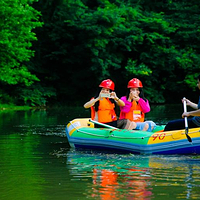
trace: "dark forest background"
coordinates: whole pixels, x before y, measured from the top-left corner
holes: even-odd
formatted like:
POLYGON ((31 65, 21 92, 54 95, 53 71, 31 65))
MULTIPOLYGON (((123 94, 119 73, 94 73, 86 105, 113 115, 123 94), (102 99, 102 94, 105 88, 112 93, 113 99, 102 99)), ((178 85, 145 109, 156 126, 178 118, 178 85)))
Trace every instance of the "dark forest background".
POLYGON ((135 77, 139 78, 143 83, 146 98, 152 103, 180 103, 183 96, 197 102, 196 77, 200 72, 200 1, 190 0, 66 0, 1 0, 0 5, 0 104, 8 104, 38 106, 69 105, 82 105, 92 97, 96 91, 100 82, 104 79, 110 78, 115 82, 117 95, 120 97, 125 94, 128 81, 135 77))

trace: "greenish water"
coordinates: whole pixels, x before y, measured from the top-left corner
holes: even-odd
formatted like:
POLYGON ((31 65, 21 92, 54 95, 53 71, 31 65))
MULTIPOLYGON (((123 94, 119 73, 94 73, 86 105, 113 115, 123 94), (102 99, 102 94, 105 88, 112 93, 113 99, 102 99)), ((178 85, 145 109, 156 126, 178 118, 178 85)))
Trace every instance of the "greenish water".
MULTIPOLYGON (((65 127, 68 121, 74 118, 85 117, 89 117, 89 111, 82 108, 74 108, 70 107, 47 110, 9 111, 0 111, 0 199, 7 200, 32 200, 67 199, 71 200, 86 199, 143 199, 147 200, 154 199, 200 199, 200 156, 181 156, 177 155, 169 156, 150 156, 127 154, 114 154, 104 152, 78 151, 69 148, 68 142, 65 136, 65 127)), ((152 120, 159 124, 164 124, 171 119, 180 118, 182 111, 182 106, 172 105, 168 106, 152 106, 152 110, 146 117, 152 120)))

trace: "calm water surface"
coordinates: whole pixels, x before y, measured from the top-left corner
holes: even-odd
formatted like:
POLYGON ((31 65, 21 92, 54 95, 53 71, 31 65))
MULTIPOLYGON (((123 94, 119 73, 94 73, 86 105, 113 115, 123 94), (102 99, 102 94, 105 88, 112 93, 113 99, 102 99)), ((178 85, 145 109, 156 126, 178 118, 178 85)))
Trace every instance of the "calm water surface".
MULTIPOLYGON (((100 199, 104 200, 113 199, 139 199, 143 200, 158 199, 200 199, 200 157, 195 155, 187 156, 174 155, 172 156, 159 156, 155 155, 151 156, 128 154, 117 154, 105 152, 77 151, 69 148, 68 142, 65 136, 65 127, 68 121, 80 117, 89 117, 89 111, 82 108, 58 108, 60 109, 25 111, 0 111, 0 199, 5 200, 27 200, 31 199, 42 200, 57 199, 61 200, 67 199, 71 200, 88 199, 100 199)), ((169 120, 179 118, 182 112, 182 106, 152 106, 152 111, 147 115, 147 119, 153 120, 159 124, 164 124, 169 120)))

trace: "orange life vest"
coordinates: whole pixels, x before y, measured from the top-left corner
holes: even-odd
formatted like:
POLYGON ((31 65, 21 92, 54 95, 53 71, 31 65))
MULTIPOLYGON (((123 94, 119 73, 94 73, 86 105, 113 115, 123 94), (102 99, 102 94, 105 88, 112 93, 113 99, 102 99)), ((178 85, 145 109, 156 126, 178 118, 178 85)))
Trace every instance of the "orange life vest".
POLYGON ((132 105, 129 112, 127 113, 125 113, 125 119, 128 119, 135 122, 144 122, 145 115, 142 111, 142 109, 140 105, 135 101, 134 102, 133 100, 132 105))
POLYGON ((117 118, 114 108, 115 108, 115 104, 110 101, 109 99, 105 98, 101 99, 103 100, 99 100, 99 105, 98 110, 96 113, 93 105, 91 108, 91 118, 94 120, 96 116, 95 116, 97 113, 98 117, 98 121, 102 123, 112 122, 113 121, 117 120, 117 118))

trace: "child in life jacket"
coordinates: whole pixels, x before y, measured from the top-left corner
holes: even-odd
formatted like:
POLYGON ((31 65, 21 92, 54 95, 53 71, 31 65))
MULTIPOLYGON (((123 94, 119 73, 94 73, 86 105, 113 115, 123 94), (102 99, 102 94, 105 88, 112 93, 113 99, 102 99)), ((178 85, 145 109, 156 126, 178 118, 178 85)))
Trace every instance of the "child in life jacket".
POLYGON ((145 113, 149 112, 150 111, 150 107, 149 102, 144 96, 143 87, 142 83, 139 79, 135 78, 132 78, 128 83, 128 87, 127 85, 128 90, 127 95, 120 98, 125 104, 125 106, 120 106, 120 111, 121 109, 120 115, 120 119, 128 119, 131 121, 137 122, 136 123, 136 130, 151 131, 156 127, 156 124, 152 121, 144 121, 145 117, 145 113))
POLYGON ((124 119, 118 120, 117 117, 115 109, 116 105, 123 107, 126 104, 120 99, 119 99, 114 91, 115 85, 113 81, 109 79, 106 79, 101 82, 99 86, 99 90, 97 93, 91 100, 84 104, 84 108, 91 108, 91 116, 92 120, 98 121, 98 122, 107 124, 118 128, 127 129, 132 130, 130 129, 136 128, 136 123, 132 123, 132 122, 126 119, 124 119))

